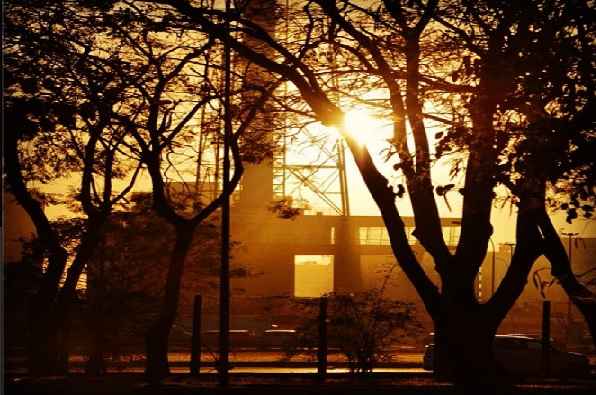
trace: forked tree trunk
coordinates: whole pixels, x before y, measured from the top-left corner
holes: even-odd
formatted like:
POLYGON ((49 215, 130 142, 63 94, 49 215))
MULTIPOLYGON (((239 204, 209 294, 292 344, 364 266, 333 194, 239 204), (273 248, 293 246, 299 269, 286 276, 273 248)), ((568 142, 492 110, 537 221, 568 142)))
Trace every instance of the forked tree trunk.
POLYGON ((167 356, 168 350, 168 340, 172 326, 176 317, 185 258, 190 248, 193 236, 194 226, 177 225, 176 228, 176 238, 173 250, 171 253, 165 288, 164 301, 161 311, 156 321, 150 326, 145 339, 147 357, 145 373, 147 379, 156 383, 170 374, 167 356))
POLYGON ((472 286, 466 286, 464 292, 460 291, 458 296, 452 296, 445 289, 441 297, 441 306, 439 314, 434 317, 435 334, 434 339, 434 367, 435 375, 438 379, 454 382, 457 390, 466 393, 481 393, 486 394, 495 393, 500 372, 494 357, 493 348, 493 342, 498 325, 493 318, 487 315, 488 311, 484 305, 479 304, 474 296, 472 286))
POLYGON ((87 230, 83 236, 74 260, 67 272, 67 276, 65 282, 58 295, 52 319, 54 325, 50 325, 47 335, 50 343, 53 345, 57 367, 57 373, 64 374, 68 373, 69 348, 70 333, 71 329, 72 309, 74 304, 77 299, 77 285, 87 263, 97 251, 102 235, 102 228, 108 216, 90 220, 86 226, 87 230))
POLYGON ((492 348, 495 332, 482 324, 481 315, 473 314, 468 313, 453 315, 453 319, 447 318, 440 319, 435 325, 434 346, 434 363, 435 377, 440 380, 455 382, 458 389, 463 389, 465 393, 472 390, 478 393, 488 394, 494 392, 499 374, 499 369, 495 361, 492 348))

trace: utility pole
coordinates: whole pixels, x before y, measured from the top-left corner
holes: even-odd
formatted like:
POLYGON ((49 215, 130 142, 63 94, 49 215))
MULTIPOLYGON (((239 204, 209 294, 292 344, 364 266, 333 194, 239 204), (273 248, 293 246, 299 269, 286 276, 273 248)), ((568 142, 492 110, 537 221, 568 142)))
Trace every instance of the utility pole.
MULTIPOLYGON (((223 162, 223 180, 222 184, 223 194, 221 233, 221 258, 219 312, 219 362, 218 366, 219 382, 220 386, 227 386, 229 381, 229 316, 230 294, 229 261, 230 227, 230 195, 229 187, 230 165, 229 150, 232 137, 232 124, 230 102, 231 67, 230 44, 230 37, 226 34, 224 41, 224 138, 223 145, 224 149, 223 162)), ((228 33, 230 29, 229 15, 230 11, 230 0, 226 0, 225 5, 225 28, 228 33)))

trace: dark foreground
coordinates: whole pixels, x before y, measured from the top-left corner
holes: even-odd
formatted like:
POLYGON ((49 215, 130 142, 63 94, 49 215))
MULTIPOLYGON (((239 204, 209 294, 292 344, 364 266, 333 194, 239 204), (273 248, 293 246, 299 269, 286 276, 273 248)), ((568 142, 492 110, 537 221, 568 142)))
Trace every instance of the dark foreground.
MULTIPOLYGON (((429 377, 423 377, 391 375, 375 375, 371 377, 356 379, 344 374, 333 375, 324 382, 319 382, 311 375, 277 375, 249 374, 232 376, 230 384, 227 388, 218 388, 215 376, 201 377, 200 381, 185 375, 174 375, 158 385, 148 385, 141 374, 127 374, 112 374, 99 378, 92 378, 82 375, 37 379, 19 378, 21 379, 7 378, 6 394, 12 395, 27 394, 62 394, 66 395, 77 394, 120 394, 143 395, 228 394, 257 395, 279 394, 286 395, 332 394, 336 395, 363 394, 397 394, 401 395, 485 393, 482 389, 466 391, 457 390, 451 383, 437 382, 429 377)), ((520 383, 498 393, 515 395, 530 394, 596 394, 596 380, 579 380, 564 382, 550 381, 520 383)))

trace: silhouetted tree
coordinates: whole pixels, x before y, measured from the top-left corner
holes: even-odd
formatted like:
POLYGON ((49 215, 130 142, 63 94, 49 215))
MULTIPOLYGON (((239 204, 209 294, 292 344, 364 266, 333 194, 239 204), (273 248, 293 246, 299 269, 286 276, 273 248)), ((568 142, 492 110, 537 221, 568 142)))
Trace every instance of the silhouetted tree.
MULTIPOLYGON (((388 232, 395 257, 420 296, 435 325, 437 371, 462 381, 493 382, 495 369, 491 345, 498 326, 526 284, 528 271, 537 257, 544 254, 552 258, 554 273, 571 284, 565 288, 592 323, 594 299, 574 278, 545 208, 547 182, 563 181, 579 170, 584 178, 593 173, 593 162, 584 154, 578 162, 568 161, 567 171, 546 175, 536 157, 544 143, 561 158, 573 158, 577 145, 583 153, 594 143, 593 135, 583 132, 570 123, 576 137, 562 145, 556 135, 542 133, 539 146, 521 108, 523 102, 536 103, 536 87, 557 83, 563 73, 569 81, 550 92, 552 100, 540 103, 549 127, 561 117, 557 108, 560 104, 572 118, 589 119, 593 95, 591 74, 584 75, 592 52, 588 19, 578 14, 591 12, 585 3, 546 2, 538 1, 518 3, 495 1, 479 2, 457 1, 382 1, 364 5, 358 2, 317 0, 307 3, 301 11, 295 11, 293 21, 304 34, 287 42, 274 36, 243 13, 244 2, 231 14, 183 0, 162 0, 174 13, 217 40, 229 39, 235 52, 257 65, 291 81, 319 122, 340 129, 365 183, 380 210, 388 232), (344 110, 328 75, 352 75, 383 89, 385 99, 382 103, 395 131, 389 147, 390 156, 398 158, 393 168, 404 177, 416 221, 415 236, 432 257, 441 279, 441 289, 428 278, 407 240, 406 230, 394 201, 406 190, 393 182, 377 168, 369 150, 343 128, 344 110), (476 298, 473 284, 487 251, 493 228, 489 219, 497 185, 506 185, 515 197, 517 207, 516 248, 505 279, 489 302, 482 304, 476 298), (464 169, 463 202, 460 240, 454 253, 445 244, 434 193, 442 197, 456 185, 433 185, 431 165, 439 150, 432 147, 425 120, 433 120, 447 126, 447 140, 437 148, 450 147, 461 153, 453 170, 464 169), (228 18, 233 27, 268 49, 255 49, 225 30, 222 18, 228 18), (453 117, 430 114, 425 109, 425 101, 446 108, 453 117), (515 180, 516 188, 503 177, 503 152, 513 156, 504 160, 516 169, 508 177, 515 180), (524 119, 506 123, 509 108, 517 109, 524 119), (548 53, 553 71, 543 72, 541 56, 548 53), (575 47, 583 53, 571 65, 568 51, 575 47), (335 62, 321 61, 320 52, 335 53, 335 62), (578 101, 569 106, 568 92, 575 92, 578 101), (553 95, 561 101, 552 103, 553 95)), ((584 182, 583 197, 593 202, 594 188, 584 182)))
MULTIPOLYGON (((131 19, 114 30, 131 48, 131 56, 146 60, 152 77, 147 84, 135 84, 136 100, 134 105, 140 115, 136 118, 122 117, 121 121, 135 140, 142 162, 146 166, 152 182, 153 205, 155 212, 174 228, 175 236, 170 255, 162 306, 155 322, 149 327, 146 337, 147 362, 145 375, 152 380, 159 380, 169 374, 167 355, 169 335, 177 313, 184 267, 193 239, 194 234, 199 225, 218 209, 224 201, 223 192, 213 200, 196 200, 192 206, 181 210, 168 194, 168 170, 176 169, 176 165, 170 158, 184 153, 185 142, 194 135, 189 123, 203 107, 218 103, 222 95, 218 76, 210 77, 204 65, 215 44, 215 40, 195 32, 186 37, 183 25, 178 25, 182 44, 172 39, 170 23, 176 23, 164 18, 152 19, 160 13, 150 6, 136 9, 134 3, 130 9, 131 19), (130 33, 130 25, 138 26, 139 32, 130 33), (190 41, 202 43, 195 48, 186 44, 190 41)), ((237 126, 230 144, 233 161, 233 173, 229 185, 230 194, 239 183, 243 170, 239 140, 279 83, 275 81, 263 86, 246 86, 239 82, 241 89, 232 91, 234 95, 249 91, 254 92, 253 98, 244 102, 233 115, 237 126)), ((222 139, 222 132, 217 124, 212 129, 215 137, 222 139)), ((248 152, 250 143, 242 147, 242 152, 248 152)), ((251 155, 258 160, 262 155, 251 155)), ((126 13, 121 11, 121 16, 126 17, 126 13)))
MULTIPOLYGON (((86 297, 89 349, 91 354, 90 361, 94 358, 103 366, 105 353, 111 352, 113 357, 128 351, 139 352, 143 347, 143 339, 150 324, 155 321, 160 310, 170 258, 162 253, 172 247, 175 237, 173 227, 153 211, 151 193, 137 193, 132 196, 129 210, 115 212, 106 227, 106 236, 99 251, 87 266, 87 280, 86 297)), ((220 232, 214 218, 210 218, 196 228, 184 270, 185 274, 181 286, 180 308, 191 311, 194 295, 200 293, 205 296, 217 293, 217 287, 213 287, 213 280, 218 276, 219 262, 220 232)), ((189 341, 188 337, 180 330, 191 325, 178 317, 176 326, 180 329, 176 333, 178 340, 189 341)), ((188 201, 175 198, 172 204, 182 210, 188 207, 188 201)), ((235 276, 245 276, 247 271, 239 266, 232 271, 235 276)), ((192 191, 192 201, 196 201, 197 195, 192 191)))
POLYGON ((30 309, 29 368, 32 374, 64 373, 68 362, 67 337, 70 310, 80 276, 102 237, 102 229, 114 206, 130 191, 140 168, 129 161, 127 150, 123 145, 125 129, 117 125, 115 114, 130 80, 118 80, 112 67, 114 59, 104 53, 98 55, 101 28, 93 23, 98 16, 92 12, 85 13, 61 3, 13 2, 7 5, 5 53, 6 69, 6 120, 10 130, 6 133, 5 170, 9 188, 32 219, 38 235, 38 255, 48 254, 49 262, 30 309), (80 189, 70 201, 75 209, 82 210, 85 220, 80 224, 83 228, 63 285, 59 285, 69 258, 59 236, 27 183, 34 180, 47 184, 68 176, 80 177, 80 189), (130 184, 119 191, 113 191, 113 179, 131 175, 130 184))

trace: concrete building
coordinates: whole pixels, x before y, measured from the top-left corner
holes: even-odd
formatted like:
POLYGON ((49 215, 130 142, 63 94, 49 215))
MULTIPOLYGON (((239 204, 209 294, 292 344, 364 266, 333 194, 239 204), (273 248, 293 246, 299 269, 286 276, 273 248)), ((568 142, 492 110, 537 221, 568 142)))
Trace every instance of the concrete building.
MULTIPOLYGON (((257 277, 235 280, 249 295, 262 296, 318 297, 329 292, 356 292, 385 286, 386 296, 409 301, 418 301, 415 291, 396 264, 389 242, 389 238, 381 218, 376 216, 349 216, 299 215, 293 219, 283 219, 266 210, 252 211, 237 209, 232 212, 232 238, 240 244, 234 253, 234 259, 253 270, 257 277)), ((432 267, 432 261, 411 236, 413 247, 433 281, 440 282, 432 267)), ((452 240, 457 240, 458 224, 452 219, 443 219, 446 233, 453 235, 452 240)), ((408 217, 404 220, 410 234, 413 229, 413 218, 408 217)))

